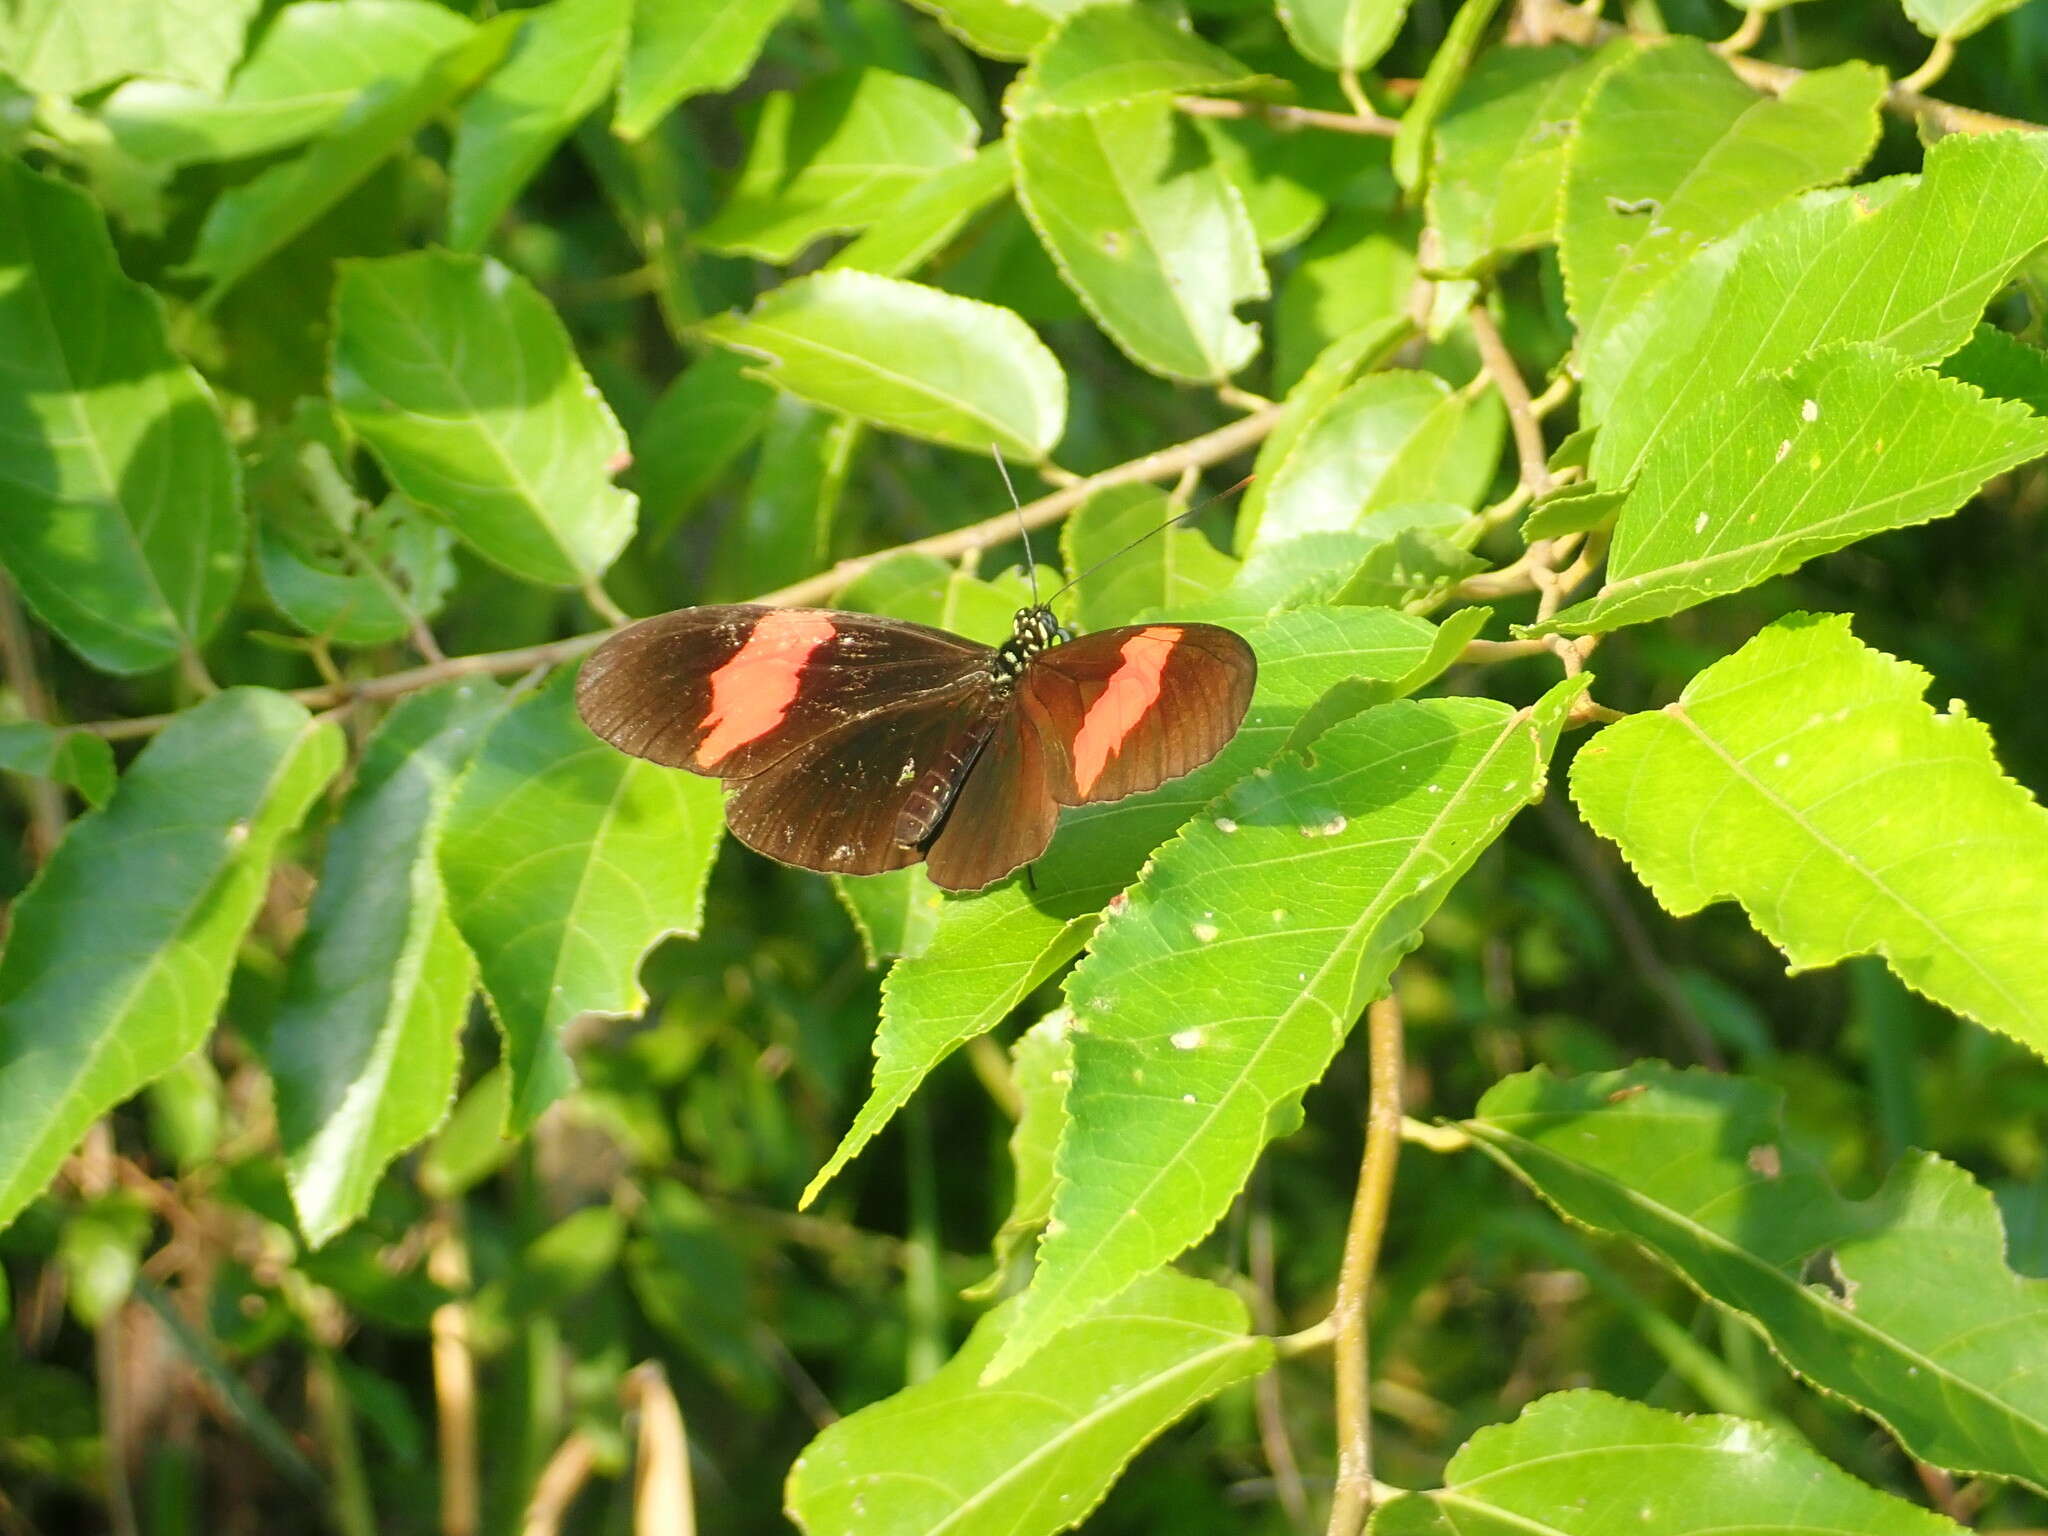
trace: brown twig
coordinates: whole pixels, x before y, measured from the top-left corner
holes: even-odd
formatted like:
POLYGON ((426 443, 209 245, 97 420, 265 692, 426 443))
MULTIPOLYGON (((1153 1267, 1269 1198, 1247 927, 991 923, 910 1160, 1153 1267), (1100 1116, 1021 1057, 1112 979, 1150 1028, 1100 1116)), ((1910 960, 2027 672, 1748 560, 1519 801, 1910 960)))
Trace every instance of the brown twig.
MULTIPOLYGON (((1170 479, 1186 468, 1221 462, 1255 446, 1273 430, 1284 407, 1275 404, 1196 438, 1091 475, 1022 506, 968 526, 838 562, 826 571, 752 600, 762 604, 795 606, 819 602, 881 561, 906 552, 926 553, 945 559, 1006 542, 1018 535, 1019 520, 1030 530, 1056 522, 1098 492, 1113 486, 1170 479)), ((611 631, 605 629, 532 646, 463 656, 354 683, 318 686, 289 691, 288 696, 314 710, 397 697, 461 677, 514 674, 575 659, 598 646, 611 631)), ((94 722, 73 727, 113 740, 141 738, 164 728, 175 716, 158 715, 94 722)))
POLYGON ((595 1466, 596 1445, 583 1429, 574 1429, 561 1443, 550 1457, 536 1481, 522 1521, 521 1536, 556 1536, 569 1509, 589 1478, 595 1466))
MULTIPOLYGON (((1297 1530, 1308 1531, 1310 1518, 1308 1499, 1288 1427, 1280 1372, 1277 1366, 1260 1374, 1254 1381, 1254 1407, 1259 1440, 1273 1478, 1276 1495, 1291 1525, 1297 1530)), ((1278 1332, 1278 1313, 1275 1298, 1275 1262, 1272 1215, 1267 1198, 1266 1182, 1263 1175, 1255 1186, 1248 1226, 1248 1252, 1254 1326, 1268 1335, 1278 1332)))
POLYGON ((1716 52, 1730 59, 1745 54, 1762 39, 1769 13, 1761 8, 1746 10, 1741 21, 1733 32, 1713 46, 1716 52))
POLYGON ((473 1536, 478 1529, 480 1504, 477 1453, 475 1368, 471 1351, 467 1299, 468 1263, 453 1207, 442 1210, 428 1256, 428 1278, 459 1295, 434 1309, 430 1320, 431 1354, 437 1416, 437 1445, 440 1469, 440 1536, 473 1536))
POLYGON ((1486 373, 1493 380, 1508 413, 1518 457, 1521 480, 1533 497, 1540 497, 1552 488, 1553 479, 1547 465, 1548 453, 1544 443, 1540 419, 1534 409, 1532 396, 1483 300, 1471 306, 1468 316, 1486 373))
POLYGON ((666 1536, 694 1536, 696 1526, 687 1434, 680 1408, 659 1364, 650 1360, 629 1372, 621 1392, 628 1409, 637 1409, 640 1418, 634 1477, 634 1531, 666 1536))
POLYGON ((1335 1305, 1333 1309, 1338 1473, 1326 1536, 1358 1536, 1371 1512, 1374 1490, 1370 1426, 1368 1304, 1387 1218, 1402 1135, 1403 1018, 1397 1000, 1391 992, 1367 1010, 1370 1083, 1365 1146, 1347 1234, 1335 1305))
POLYGON ((1275 127, 1286 129, 1311 128, 1357 135, 1390 138, 1398 132, 1398 120, 1368 112, 1351 114, 1279 104, 1211 97, 1176 97, 1174 106, 1187 115, 1215 118, 1246 118, 1263 120, 1275 127))

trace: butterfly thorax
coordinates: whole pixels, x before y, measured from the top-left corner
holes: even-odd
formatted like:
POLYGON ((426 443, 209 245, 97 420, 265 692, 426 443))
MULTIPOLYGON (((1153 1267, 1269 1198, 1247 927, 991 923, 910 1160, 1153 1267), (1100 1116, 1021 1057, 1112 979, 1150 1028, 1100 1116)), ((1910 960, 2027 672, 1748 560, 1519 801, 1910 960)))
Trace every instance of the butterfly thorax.
POLYGON ((1021 676, 1033 657, 1051 647, 1072 639, 1074 632, 1059 623, 1048 607, 1039 605, 1018 610, 1015 617, 1012 636, 998 648, 991 670, 999 688, 1005 692, 1021 676))

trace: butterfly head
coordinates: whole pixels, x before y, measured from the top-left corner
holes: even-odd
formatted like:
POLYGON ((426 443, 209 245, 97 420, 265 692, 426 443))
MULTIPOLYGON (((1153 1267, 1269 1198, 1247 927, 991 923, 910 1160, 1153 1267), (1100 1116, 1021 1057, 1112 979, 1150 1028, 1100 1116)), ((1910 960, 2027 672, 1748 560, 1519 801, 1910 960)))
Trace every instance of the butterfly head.
POLYGON ((994 668, 998 680, 1006 684, 1015 680, 1034 656, 1051 647, 1072 639, 1073 631, 1059 622, 1047 606, 1039 604, 1017 610, 1013 624, 1013 634, 998 650, 994 668))

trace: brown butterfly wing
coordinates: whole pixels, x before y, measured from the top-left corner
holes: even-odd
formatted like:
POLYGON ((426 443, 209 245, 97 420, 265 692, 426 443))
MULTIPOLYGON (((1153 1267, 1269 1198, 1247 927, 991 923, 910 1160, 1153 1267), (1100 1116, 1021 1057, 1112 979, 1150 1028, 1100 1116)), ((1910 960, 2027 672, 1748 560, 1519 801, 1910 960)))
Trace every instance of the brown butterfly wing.
POLYGON ((1059 805, 1050 788, 1056 753, 1046 733, 1050 723, 1039 716, 1035 705, 1020 693, 1002 717, 971 766, 927 854, 928 875, 937 886, 951 890, 980 889, 1040 856, 1058 824, 1059 805))
POLYGON ((987 676, 991 650, 943 630, 878 616, 813 609, 782 609, 751 605, 716 605, 679 610, 636 623, 610 638, 584 662, 577 681, 577 708, 594 733, 622 751, 668 766, 729 779, 752 778, 806 745, 877 713, 938 704, 974 687, 987 676))
POLYGON ((1249 706, 1258 673, 1255 655, 1244 639, 1222 627, 1195 623, 1162 623, 1101 631, 1046 650, 1032 659, 1018 687, 1047 725, 1050 793, 1062 804, 1077 805, 1109 801, 1156 787, 1205 764, 1234 736, 1249 706))

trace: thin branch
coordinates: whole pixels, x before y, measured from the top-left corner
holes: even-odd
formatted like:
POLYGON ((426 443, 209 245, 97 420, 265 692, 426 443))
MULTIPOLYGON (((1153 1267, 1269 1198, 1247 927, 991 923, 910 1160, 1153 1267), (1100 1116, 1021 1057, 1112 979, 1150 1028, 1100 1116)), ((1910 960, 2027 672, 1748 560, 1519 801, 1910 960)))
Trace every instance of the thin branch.
MULTIPOLYGON (((1259 444, 1276 426, 1284 407, 1276 404, 1203 435, 1084 478, 1014 510, 1003 512, 978 523, 839 562, 827 571, 753 599, 762 604, 795 606, 820 602, 881 561, 905 552, 920 552, 947 559, 1003 543, 1017 536, 1020 518, 1025 528, 1034 529, 1054 523, 1099 491, 1117 485, 1175 478, 1186 468, 1222 462, 1259 444)), ((314 710, 395 697, 461 677, 515 674, 575 659, 595 648, 612 631, 601 630, 537 645, 457 657, 364 681, 291 690, 288 696, 314 710)), ((164 728, 175 716, 157 715, 88 723, 74 727, 113 740, 141 738, 164 728)))
POLYGON ((1370 1431, 1368 1305, 1387 1217, 1402 1135, 1403 1018, 1393 993, 1373 1004, 1367 1014, 1370 1085, 1365 1145, 1331 1320, 1334 1327, 1338 1474, 1326 1536, 1359 1536, 1371 1511, 1374 1492, 1370 1431))
POLYGON ((1768 14, 1763 8, 1745 10, 1741 21, 1735 30, 1720 42, 1713 45, 1715 51, 1730 59, 1745 54, 1761 40, 1765 29, 1768 14))
POLYGON ((1285 129, 1311 128, 1357 135, 1390 138, 1398 132, 1398 120, 1370 112, 1350 114, 1278 104, 1205 97, 1176 97, 1175 106, 1185 114, 1213 118, 1249 118, 1263 120, 1275 127, 1285 129))
POLYGON ((618 627, 630 622, 629 617, 606 592, 598 578, 591 576, 584 581, 581 588, 582 593, 590 607, 611 626, 618 627))
MULTIPOLYGON (((1277 1497, 1293 1529, 1305 1531, 1311 1527, 1308 1499, 1287 1422, 1281 1376, 1277 1368, 1263 1372, 1254 1381, 1254 1404, 1258 1436, 1273 1479, 1277 1497)), ((1255 1188, 1248 1227, 1248 1253, 1254 1324, 1261 1332, 1272 1334, 1277 1330, 1278 1314, 1275 1298, 1275 1262, 1273 1222, 1263 1175, 1255 1188)))
POLYGON ((672 1536, 694 1536, 696 1527, 687 1431, 679 1405, 658 1361, 648 1361, 630 1371, 621 1390, 626 1406, 639 1414, 633 1497, 635 1531, 672 1536))
POLYGON ((569 1509, 594 1470, 597 1446, 589 1434, 580 1428, 571 1431, 550 1457, 536 1481, 522 1521, 521 1536, 556 1536, 569 1509))
POLYGON ((1936 40, 1928 56, 1921 65, 1897 82, 1897 89, 1916 97, 1945 73, 1953 60, 1955 50, 1952 38, 1944 36, 1936 40))
MULTIPOLYGON (((2045 132, 2044 125, 1936 100, 1923 95, 1904 80, 1889 88, 1883 105, 1906 120, 1926 123, 1946 133, 2045 132)), ((1604 21, 1563 0, 1523 0, 1518 15, 1518 37, 1538 43, 1561 39, 1592 47, 1624 33, 1625 29, 1604 21)), ((1727 61, 1738 75, 1754 87, 1779 95, 1804 74, 1804 70, 1737 55, 1727 61)))
POLYGON ((473 1536, 479 1525, 479 1498, 476 1385, 466 1295, 469 1279, 467 1255, 452 1206, 442 1210, 428 1256, 428 1275, 435 1283, 459 1294, 436 1308, 429 1319, 440 1475, 440 1536, 473 1536))
POLYGON ((1471 306, 1468 316, 1486 373, 1491 377, 1507 410, 1517 451, 1521 480, 1533 497, 1540 497, 1552 488, 1553 479, 1547 465, 1548 455, 1539 418, 1534 409, 1531 394, 1483 300, 1471 306))

